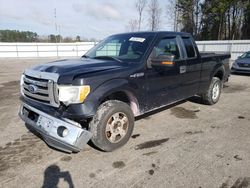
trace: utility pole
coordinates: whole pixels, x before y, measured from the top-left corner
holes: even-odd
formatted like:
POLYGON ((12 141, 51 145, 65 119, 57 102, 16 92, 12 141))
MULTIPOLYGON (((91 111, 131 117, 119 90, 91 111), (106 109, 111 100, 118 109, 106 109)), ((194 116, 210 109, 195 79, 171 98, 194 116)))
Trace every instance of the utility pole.
POLYGON ((54 12, 55 24, 55 38, 57 44, 57 15, 56 8, 54 8, 54 12))
POLYGON ((61 27, 62 26, 58 25, 58 29, 59 33, 58 31, 59 35, 59 43, 63 42, 60 40, 62 40, 61 35, 61 27))
POLYGON ((197 38, 198 32, 198 23, 199 17, 198 19, 199 13, 199 0, 196 0, 196 12, 195 13, 196 17, 196 21, 195 26, 196 26, 195 31, 195 38, 197 38))

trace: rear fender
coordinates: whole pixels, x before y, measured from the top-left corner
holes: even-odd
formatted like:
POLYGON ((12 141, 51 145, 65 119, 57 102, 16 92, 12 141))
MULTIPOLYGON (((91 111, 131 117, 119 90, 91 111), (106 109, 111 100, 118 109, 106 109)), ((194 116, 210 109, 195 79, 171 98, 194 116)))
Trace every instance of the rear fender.
POLYGON ((211 73, 210 80, 211 82, 212 78, 219 72, 222 72, 222 77, 220 78, 223 82, 225 75, 225 69, 223 64, 221 63, 217 64, 214 68, 214 69, 211 73))

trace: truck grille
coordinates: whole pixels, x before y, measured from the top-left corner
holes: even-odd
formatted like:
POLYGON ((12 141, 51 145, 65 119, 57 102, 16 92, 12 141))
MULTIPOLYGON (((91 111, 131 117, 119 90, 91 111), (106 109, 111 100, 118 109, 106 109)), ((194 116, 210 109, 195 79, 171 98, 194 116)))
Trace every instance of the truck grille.
POLYGON ((26 97, 33 100, 49 105, 57 107, 59 106, 58 97, 58 92, 56 86, 56 85, 52 80, 44 79, 37 78, 26 75, 24 75, 22 79, 22 94, 26 97))

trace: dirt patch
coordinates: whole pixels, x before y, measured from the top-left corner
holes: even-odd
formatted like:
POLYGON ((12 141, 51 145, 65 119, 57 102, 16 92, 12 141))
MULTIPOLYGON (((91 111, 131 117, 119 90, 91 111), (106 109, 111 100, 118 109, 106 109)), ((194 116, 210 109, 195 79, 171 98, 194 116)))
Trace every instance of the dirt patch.
POLYGON ((154 170, 152 169, 151 168, 148 172, 148 174, 153 175, 154 174, 154 170))
POLYGON ((19 81, 10 81, 12 82, 8 82, 0 84, 0 105, 1 107, 5 105, 12 105, 18 103, 18 99, 20 91, 19 81))
POLYGON ((0 97, 1 95, 0 101, 1 103, 1 101, 6 99, 6 97, 8 97, 12 96, 13 93, 19 93, 20 88, 19 84, 20 86, 20 81, 16 80, 18 81, 12 81, 0 84, 0 97))
POLYGON ((14 168, 22 164, 22 165, 27 164, 36 163, 42 159, 42 157, 46 155, 48 150, 45 150, 47 149, 42 146, 47 147, 39 138, 31 133, 28 133, 15 140, 12 142, 6 144, 4 148, 0 148, 0 174, 4 175, 6 170, 11 169, 9 168, 14 168))
POLYGON ((217 154, 216 157, 220 158, 224 158, 225 157, 221 154, 217 154))
POLYGON ((204 132, 202 131, 186 131, 185 134, 192 135, 196 134, 200 134, 204 132))
POLYGON ((72 158, 71 156, 65 156, 63 157, 59 160, 67 162, 73 159, 72 158))
POLYGON ((155 172, 155 170, 160 169, 156 166, 157 165, 153 163, 151 164, 152 170, 151 168, 148 172, 149 175, 153 175, 155 172))
POLYGON ((157 151, 153 151, 151 152, 145 153, 142 155, 148 156, 158 153, 157 151))
POLYGON ((20 81, 18 80, 14 81, 12 81, 3 83, 0 85, 3 85, 5 87, 10 87, 14 86, 19 85, 20 81))
POLYGON ((223 183, 220 187, 221 188, 228 188, 228 184, 227 183, 223 183))
POLYGON ((250 177, 246 177, 242 178, 238 178, 231 188, 246 188, 250 186, 250 177))
POLYGON ((230 183, 229 184, 231 176, 229 176, 225 182, 221 184, 222 185, 218 188, 229 188, 230 186, 229 187, 230 183))
POLYGON ((161 145, 169 140, 169 138, 164 138, 166 139, 154 140, 145 142, 140 144, 135 147, 136 150, 146 149, 156 147, 161 145))
POLYGON ((216 128, 217 129, 221 128, 218 126, 211 125, 213 126, 209 126, 214 129, 216 128))
POLYGON ((96 177, 95 173, 90 173, 89 176, 91 178, 95 178, 96 177))
POLYGON ((121 169, 121 168, 125 167, 125 163, 122 161, 116 161, 114 162, 113 162, 112 166, 114 167, 112 168, 117 168, 121 169))
POLYGON ((178 118, 185 119, 196 119, 198 118, 196 114, 196 113, 200 111, 198 110, 189 110, 183 107, 175 107, 170 109, 171 113, 171 115, 173 115, 178 118))
POLYGON ((130 137, 134 139, 140 136, 140 134, 135 134, 130 137))
POLYGON ((223 93, 235 93, 244 91, 248 88, 246 86, 240 85, 225 85, 223 89, 223 93))
POLYGON ((235 155, 234 158, 236 161, 241 161, 242 159, 239 155, 235 155))
POLYGON ((245 119, 245 117, 243 116, 238 116, 238 119, 245 119))
POLYGON ((20 86, 19 85, 19 81, 10 81, 12 82, 8 82, 0 84, 0 106, 1 122, 0 131, 3 131, 13 119, 13 115, 17 115, 15 114, 13 114, 13 112, 15 113, 17 111, 19 104, 19 99, 18 101, 19 95, 19 90, 20 86))

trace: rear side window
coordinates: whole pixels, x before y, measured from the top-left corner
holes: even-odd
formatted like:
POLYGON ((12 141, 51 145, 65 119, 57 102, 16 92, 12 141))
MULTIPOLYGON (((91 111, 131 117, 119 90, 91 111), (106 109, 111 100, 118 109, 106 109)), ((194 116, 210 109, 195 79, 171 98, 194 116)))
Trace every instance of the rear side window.
POLYGON ((196 57, 196 55, 194 47, 192 42, 190 38, 182 38, 184 43, 187 54, 187 57, 190 58, 196 57))

